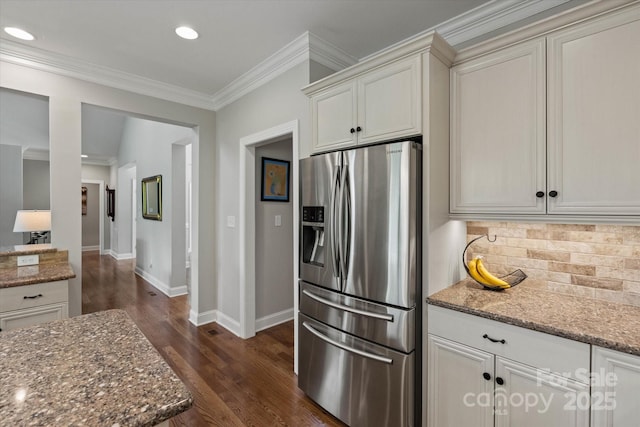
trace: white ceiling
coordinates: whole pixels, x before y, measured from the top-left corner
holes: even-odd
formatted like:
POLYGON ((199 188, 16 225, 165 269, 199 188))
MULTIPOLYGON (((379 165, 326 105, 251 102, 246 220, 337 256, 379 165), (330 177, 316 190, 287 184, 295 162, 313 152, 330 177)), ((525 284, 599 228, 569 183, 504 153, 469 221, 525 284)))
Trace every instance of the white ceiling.
MULTIPOLYGON (((115 0, 89 1, 67 0, 1 0, 0 26, 19 26, 37 36, 35 41, 18 43, 144 77, 206 94, 212 95, 307 31, 336 46, 355 58, 359 59, 480 5, 488 0, 115 0), (194 41, 179 39, 173 31, 179 25, 190 25, 200 33, 200 38, 194 41)), ((0 38, 17 41, 3 32, 0 38)))
MULTIPOLYGON (((352 63, 428 29, 436 28, 452 45, 510 25, 516 22, 586 0, 123 0, 0 0, 0 27, 17 26, 33 33, 37 39, 30 42, 17 40, 0 31, 0 55, 9 62, 13 52, 30 52, 33 58, 47 58, 47 64, 58 63, 58 72, 64 73, 64 68, 88 71, 79 77, 91 80, 92 74, 113 76, 130 81, 132 90, 146 86, 165 89, 166 97, 159 93, 153 95, 170 99, 173 94, 183 92, 187 97, 196 95, 211 105, 218 95, 236 84, 279 51, 308 32, 346 61, 352 63), (187 24, 200 32, 200 38, 194 41, 179 39, 174 32, 174 27, 187 24)), ((90 108, 83 124, 83 151, 91 151, 99 157, 113 157, 117 151, 112 142, 118 139, 123 121, 115 117, 119 114, 90 108)), ((35 124, 34 116, 3 118, 8 111, 2 106, 2 135, 19 132, 6 126, 25 127, 35 124)))

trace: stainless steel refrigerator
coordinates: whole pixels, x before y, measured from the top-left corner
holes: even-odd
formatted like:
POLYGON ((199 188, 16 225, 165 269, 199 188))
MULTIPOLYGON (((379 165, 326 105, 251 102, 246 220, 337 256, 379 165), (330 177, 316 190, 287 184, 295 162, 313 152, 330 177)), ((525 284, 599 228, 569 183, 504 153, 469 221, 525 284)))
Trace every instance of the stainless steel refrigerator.
POLYGON ((403 141, 314 156, 301 160, 301 227, 299 299, 299 366, 298 385, 310 398, 345 423, 352 426, 419 426, 421 362, 421 289, 421 210, 422 152, 419 142, 403 141))

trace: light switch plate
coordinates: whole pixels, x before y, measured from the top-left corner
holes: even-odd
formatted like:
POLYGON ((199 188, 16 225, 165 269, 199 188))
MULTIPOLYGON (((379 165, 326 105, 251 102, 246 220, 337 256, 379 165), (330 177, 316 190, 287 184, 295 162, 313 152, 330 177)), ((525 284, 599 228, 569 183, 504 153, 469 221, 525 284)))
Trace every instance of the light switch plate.
POLYGON ((38 265, 39 263, 39 255, 35 254, 36 255, 30 255, 18 256, 17 259, 17 266, 21 266, 38 265))
POLYGON ((282 226, 282 216, 280 215, 275 215, 275 226, 279 227, 282 226))

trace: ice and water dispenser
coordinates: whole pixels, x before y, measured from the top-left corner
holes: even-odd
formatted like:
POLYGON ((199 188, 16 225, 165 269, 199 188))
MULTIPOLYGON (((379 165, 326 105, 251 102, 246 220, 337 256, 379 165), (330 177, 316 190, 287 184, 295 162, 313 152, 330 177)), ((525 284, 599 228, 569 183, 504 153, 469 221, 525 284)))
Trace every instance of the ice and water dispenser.
POLYGON ((313 265, 324 266, 324 262, 325 244, 324 207, 308 206, 303 206, 302 211, 302 262, 313 265))

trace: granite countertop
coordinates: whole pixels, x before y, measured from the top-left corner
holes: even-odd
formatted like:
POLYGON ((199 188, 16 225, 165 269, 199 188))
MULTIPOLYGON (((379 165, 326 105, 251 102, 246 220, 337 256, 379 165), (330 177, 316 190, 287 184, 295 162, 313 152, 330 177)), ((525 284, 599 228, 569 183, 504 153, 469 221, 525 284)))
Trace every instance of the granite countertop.
POLYGON ((41 426, 64 425, 89 426, 151 426, 162 422, 190 408, 193 402, 189 391, 125 312, 121 310, 110 310, 0 333, 0 418, 2 425, 41 426))
POLYGON ((6 247, 0 247, 0 288, 4 288, 65 280, 77 277, 68 261, 68 251, 58 249, 49 244, 35 244, 6 247), (35 265, 23 266, 18 267, 18 261, 20 257, 26 255, 37 255, 37 260, 35 265))
POLYGON ((50 244, 28 244, 26 245, 4 246, 0 247, 0 256, 23 255, 39 254, 43 253, 54 252, 58 250, 50 244))
POLYGON ((4 288, 64 280, 76 277, 72 267, 67 263, 62 264, 44 264, 11 268, 7 269, 0 269, 0 288, 4 288))
POLYGON ((467 279, 434 294, 427 298, 427 303, 546 333, 631 354, 640 356, 640 307, 608 302, 585 297, 573 296, 551 292, 540 288, 534 280, 527 279, 516 287, 499 292, 485 290, 471 279, 467 279))

